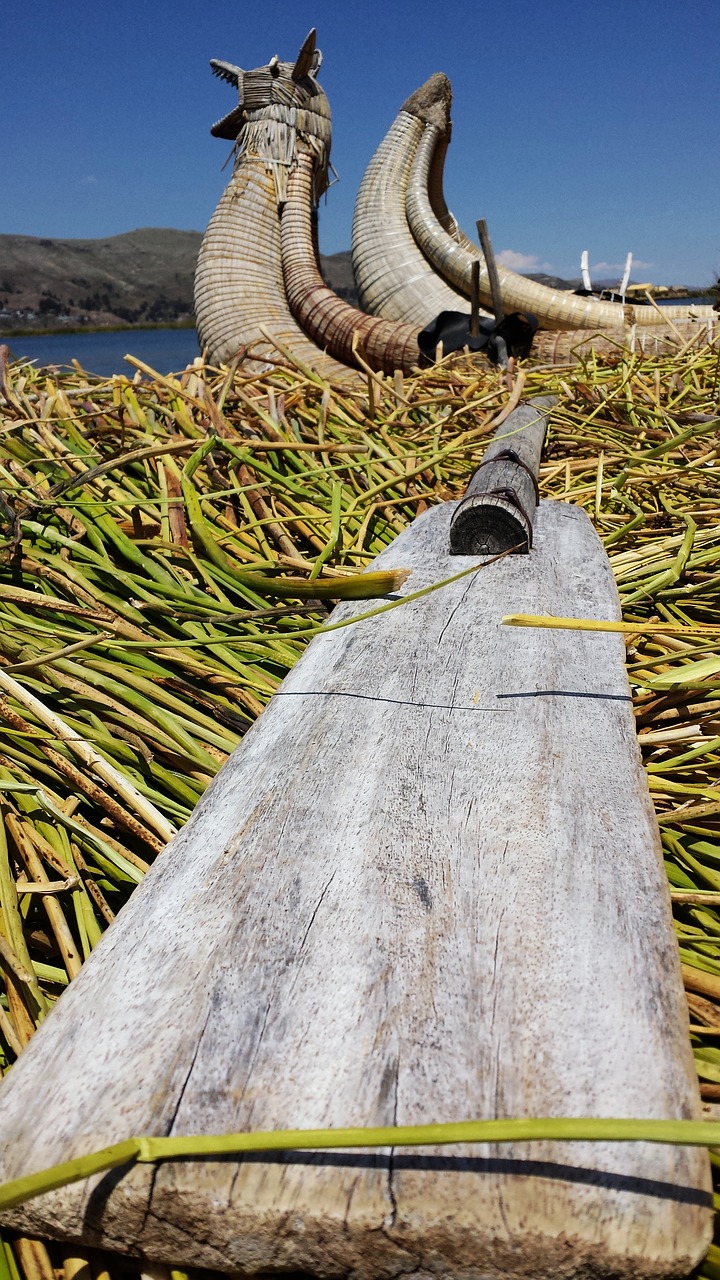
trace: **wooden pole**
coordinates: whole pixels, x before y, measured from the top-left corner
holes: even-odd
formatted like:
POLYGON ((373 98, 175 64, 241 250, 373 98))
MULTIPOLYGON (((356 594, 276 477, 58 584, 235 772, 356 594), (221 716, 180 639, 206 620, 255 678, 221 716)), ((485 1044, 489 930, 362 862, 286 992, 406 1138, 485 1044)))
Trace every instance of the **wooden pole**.
POLYGON ((487 268, 489 281, 496 324, 500 324, 504 318, 504 313, 502 299, 496 263, 487 224, 484 219, 479 219, 476 224, 487 268))
POLYGON ((583 250, 581 256, 581 272, 583 287, 588 293, 592 293, 592 287, 591 278, 589 272, 589 256, 587 250, 583 250))
POLYGON ((471 266, 471 306, 470 329, 470 336, 474 338, 479 337, 479 309, 480 305, 479 288, 479 279, 480 263, 476 259, 471 266))
POLYGON ((521 552, 528 552, 532 545, 533 518, 538 499, 537 480, 547 420, 558 398, 549 396, 536 398, 514 410, 499 428, 454 514, 450 527, 450 551, 456 555, 495 555, 513 548, 521 552))

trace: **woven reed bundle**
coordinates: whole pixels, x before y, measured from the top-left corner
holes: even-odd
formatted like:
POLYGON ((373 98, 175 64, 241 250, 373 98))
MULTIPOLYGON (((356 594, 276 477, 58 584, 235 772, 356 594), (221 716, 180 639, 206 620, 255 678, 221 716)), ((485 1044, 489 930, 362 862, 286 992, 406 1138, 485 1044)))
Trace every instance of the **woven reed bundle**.
POLYGON ((352 243, 353 268, 362 309, 391 320, 403 320, 422 327, 444 310, 470 311, 467 302, 441 280, 422 254, 409 229, 405 209, 405 197, 412 161, 427 121, 432 120, 441 130, 447 117, 447 79, 437 74, 407 100, 371 160, 358 192, 353 222, 352 243))
POLYGON ((647 357, 678 353, 684 343, 686 350, 695 350, 712 341, 718 332, 718 324, 710 320, 706 323, 688 322, 641 330, 634 327, 623 329, 615 328, 592 334, 586 329, 540 332, 534 338, 531 354, 534 362, 550 365, 567 363, 572 364, 593 354, 604 355, 615 351, 620 355, 630 351, 647 357))
POLYGON ((290 173, 287 186, 287 200, 283 210, 281 224, 282 266, 286 292, 293 315, 310 338, 331 355, 350 364, 357 362, 352 348, 355 337, 360 341, 365 359, 373 369, 391 373, 398 368, 408 373, 417 365, 419 356, 416 326, 372 317, 343 301, 324 282, 318 267, 313 242, 312 208, 314 159, 311 153, 298 149, 295 166, 290 173))
MULTIPOLYGON (((417 327, 369 316, 346 303, 324 284, 317 263, 313 237, 312 207, 313 187, 313 156, 299 148, 287 183, 287 200, 283 210, 281 224, 282 264, 286 291, 293 314, 306 333, 324 350, 349 363, 354 363, 353 339, 357 336, 368 364, 375 369, 390 373, 399 367, 408 373, 418 362, 417 327)), ((608 335, 589 335, 587 330, 538 335, 533 345, 532 356, 548 364, 564 363, 581 355, 623 349, 628 339, 628 331, 614 330, 608 335)), ((659 353, 677 350, 677 336, 668 328, 639 339, 638 350, 659 353)), ((437 127, 429 123, 425 136, 437 127)), ((694 329, 681 336, 692 336, 694 329)))
MULTIPOLYGON (((457 225, 452 214, 447 209, 447 220, 454 230, 447 230, 439 220, 431 200, 429 188, 429 174, 433 159, 442 143, 446 152, 446 140, 437 126, 429 122, 426 126, 417 146, 410 172, 406 195, 406 212, 409 226, 419 248, 446 282, 462 297, 470 297, 470 288, 465 289, 466 281, 469 285, 471 264, 474 259, 472 252, 473 247, 457 225)), ((486 267, 481 260, 480 273, 480 299, 492 305, 486 267)), ((442 186, 436 175, 435 200, 439 198, 442 186)), ((508 305, 508 310, 521 309, 508 305)))
MULTIPOLYGON (((418 363, 417 327, 369 316, 346 303, 324 284, 317 264, 312 215, 314 158, 311 153, 298 148, 295 165, 290 172, 281 224, 282 265, 286 291, 293 314, 306 333, 324 350, 349 363, 357 361, 352 346, 356 334, 368 363, 373 368, 389 373, 400 367, 408 373, 418 363)), ((702 340, 707 327, 685 323, 681 328, 666 326, 639 333, 617 328, 601 333, 592 333, 585 329, 537 334, 533 344, 533 359, 549 364, 566 363, 591 354, 625 350, 629 346, 646 355, 676 352, 679 341, 702 340)), ((432 134, 438 134, 437 126, 428 123, 421 144, 432 134)))
POLYGON ((288 175, 300 141, 313 158, 314 199, 326 189, 330 142, 330 109, 325 95, 315 79, 316 63, 313 31, 294 63, 277 61, 248 72, 224 63, 214 63, 215 72, 238 87, 241 103, 212 129, 217 137, 237 136, 234 173, 211 219, 201 246, 195 280, 195 306, 199 339, 211 363, 230 362, 240 354, 248 371, 261 371, 283 359, 274 343, 291 350, 294 357, 330 382, 343 385, 356 379, 355 373, 322 352, 307 338, 293 317, 286 299, 282 275, 279 204, 284 200, 288 175))
MULTIPOLYGON (((415 151, 406 191, 406 211, 408 224, 417 243, 432 266, 450 286, 467 298, 471 292, 471 269, 475 261, 480 261, 480 299, 485 305, 492 306, 492 299, 488 275, 483 256, 477 246, 461 232, 446 205, 442 191, 443 166, 449 140, 449 131, 429 121, 415 151)), ((534 282, 498 264, 497 269, 505 311, 531 311, 538 316, 542 329, 621 329, 624 324, 624 305, 575 295, 534 282)), ((653 306, 634 307, 634 322, 644 328, 657 328, 670 321, 710 320, 714 313, 710 306, 681 306, 663 307, 662 317, 653 306)), ((427 90, 429 80, 419 92, 427 90)))
POLYGON ((431 208, 440 224, 457 243, 467 248, 475 247, 462 230, 453 214, 448 208, 444 193, 444 166, 451 135, 449 114, 447 126, 444 130, 438 130, 430 163, 427 187, 431 208))

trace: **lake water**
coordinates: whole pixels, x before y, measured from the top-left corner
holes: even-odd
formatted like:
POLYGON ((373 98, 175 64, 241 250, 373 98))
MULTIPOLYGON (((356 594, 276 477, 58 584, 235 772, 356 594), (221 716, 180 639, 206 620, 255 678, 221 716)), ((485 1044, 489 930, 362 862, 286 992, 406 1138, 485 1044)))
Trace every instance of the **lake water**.
POLYGON ((135 369, 123 359, 128 353, 143 361, 161 375, 183 370, 200 354, 195 329, 160 329, 86 333, 34 335, 1 339, 8 344, 13 358, 32 359, 40 366, 53 365, 67 366, 75 358, 88 373, 104 376, 123 373, 132 378, 135 369))

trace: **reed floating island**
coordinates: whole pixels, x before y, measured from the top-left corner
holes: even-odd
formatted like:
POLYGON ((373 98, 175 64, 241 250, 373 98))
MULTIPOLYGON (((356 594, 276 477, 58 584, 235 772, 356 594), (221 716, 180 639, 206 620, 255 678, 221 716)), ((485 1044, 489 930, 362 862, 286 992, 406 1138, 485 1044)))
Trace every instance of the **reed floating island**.
MULTIPOLYGON (((717 874, 718 672, 716 432, 720 353, 712 318, 681 319, 641 337, 634 325, 536 336, 532 352, 564 363, 497 370, 481 355, 457 354, 415 367, 420 316, 373 319, 337 300, 318 277, 311 219, 330 150, 314 32, 294 60, 253 70, 214 64, 239 89, 239 106, 215 130, 239 142, 238 165, 207 236, 197 280, 214 360, 164 378, 135 361, 133 378, 100 379, 0 361, 3 439, 0 586, 1 1003, 0 1184, 4 1260, 26 1280, 209 1267, 234 1274, 378 1275, 668 1277, 720 1275, 707 1147, 720 1145, 720 1134, 699 1108, 720 1095, 720 882, 717 874), (262 231, 252 280, 242 259, 243 230, 257 214, 262 231)), ((439 77, 415 99, 425 187, 439 221, 453 225, 440 197, 449 95, 439 77)))

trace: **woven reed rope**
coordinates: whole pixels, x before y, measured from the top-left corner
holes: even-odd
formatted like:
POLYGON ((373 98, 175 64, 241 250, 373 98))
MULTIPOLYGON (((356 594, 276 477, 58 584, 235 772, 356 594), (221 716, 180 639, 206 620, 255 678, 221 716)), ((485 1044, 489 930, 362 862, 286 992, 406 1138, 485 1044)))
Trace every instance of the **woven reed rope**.
MULTIPOLYGON (((478 247, 461 232, 446 205, 442 191, 442 172, 449 139, 447 132, 429 121, 415 152, 406 191, 406 213, 411 232, 426 258, 448 284, 466 297, 471 296, 470 276, 473 261, 480 261, 480 299, 486 305, 493 305, 484 257, 478 247)), ((538 316, 542 329, 621 329, 624 325, 624 308, 622 304, 577 296, 567 291, 554 290, 498 265, 497 269, 505 311, 531 311, 538 316)), ((672 320, 700 322, 716 316, 710 306, 664 306, 662 318, 650 305, 633 308, 635 324, 644 328, 657 328, 672 320)))
MULTIPOLYGON (((470 311, 468 303, 440 279, 418 248, 409 229, 405 209, 405 195, 412 161, 425 126, 427 105, 416 103, 417 93, 405 103, 371 160, 358 192, 353 222, 352 243, 352 261, 361 306, 364 310, 391 320, 403 320, 422 328, 444 310, 470 311)), ((426 83, 441 90, 445 77, 437 76, 426 83)))
POLYGON ((391 373, 397 368, 409 373, 418 364, 417 326, 390 321, 367 315, 339 298, 323 281, 315 256, 312 217, 314 156, 298 147, 295 166, 290 171, 287 186, 287 197, 281 220, 282 269, 288 301, 294 317, 314 342, 333 356, 350 364, 354 363, 353 338, 356 333, 368 362, 373 369, 391 373))
POLYGON ((633 330, 615 328, 592 334, 586 329, 555 331, 542 331, 536 334, 532 347, 532 362, 550 364, 572 364, 576 359, 586 358, 593 352, 600 354, 614 351, 626 357, 629 352, 656 355, 677 352, 682 341, 699 344, 716 339, 720 331, 717 314, 714 321, 710 320, 704 323, 681 321, 672 327, 666 326, 633 330))
POLYGON ((293 63, 279 63, 273 76, 268 67, 239 73, 236 82, 242 96, 240 107, 214 129, 222 137, 231 120, 239 126, 234 173, 211 219, 201 246, 195 278, 195 308, 199 340, 212 363, 226 363, 250 350, 243 367, 255 372, 284 361, 274 344, 275 340, 290 349, 295 357, 330 382, 343 385, 356 381, 359 375, 323 352, 309 340, 292 316, 285 293, 282 271, 279 203, 285 198, 287 179, 300 141, 313 157, 314 199, 326 188, 330 141, 330 108, 324 93, 311 76, 292 81, 293 63))

